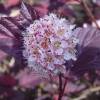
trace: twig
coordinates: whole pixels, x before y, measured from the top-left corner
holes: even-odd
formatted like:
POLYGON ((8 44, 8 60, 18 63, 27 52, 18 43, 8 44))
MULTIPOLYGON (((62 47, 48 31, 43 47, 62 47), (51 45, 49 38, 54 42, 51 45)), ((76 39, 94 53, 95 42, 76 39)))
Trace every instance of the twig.
POLYGON ((62 98, 62 77, 60 72, 59 77, 59 95, 58 100, 61 100, 62 98))
POLYGON ((86 90, 82 92, 82 94, 78 97, 70 100, 83 100, 84 99, 90 94, 97 91, 100 91, 100 86, 96 87, 93 87, 86 90))
POLYGON ((62 91, 62 95, 63 95, 66 87, 67 81, 67 79, 65 79, 65 81, 62 91))
POLYGON ((62 74, 59 74, 59 95, 58 100, 62 100, 62 98, 64 94, 65 89, 67 82, 67 77, 66 79, 64 78, 65 81, 63 85, 63 82, 62 77, 63 79, 62 74))
POLYGON ((97 23, 95 18, 92 13, 87 4, 85 1, 86 0, 81 0, 82 3, 88 16, 88 17, 92 18, 91 19, 95 24, 98 29, 100 29, 100 27, 97 23))

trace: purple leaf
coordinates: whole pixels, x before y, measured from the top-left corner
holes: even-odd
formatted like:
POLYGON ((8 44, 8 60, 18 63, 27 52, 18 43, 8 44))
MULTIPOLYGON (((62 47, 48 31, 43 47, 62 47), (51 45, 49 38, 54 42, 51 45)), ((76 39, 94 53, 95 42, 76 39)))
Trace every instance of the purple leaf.
POLYGON ((84 74, 84 73, 94 70, 95 72, 95 68, 96 69, 100 70, 100 43, 99 45, 100 41, 100 30, 97 29, 92 27, 88 27, 86 28, 80 28, 76 30, 75 34, 79 39, 80 40, 79 43, 79 48, 78 52, 80 52, 80 53, 77 60, 74 64, 74 67, 72 69, 73 72, 80 75, 80 74, 84 74))
POLYGON ((31 6, 23 2, 22 1, 21 8, 21 13, 25 19, 26 19, 31 23, 33 20, 38 18, 39 16, 36 10, 31 6))
POLYGON ((96 46, 97 41, 99 44, 100 38, 100 30, 97 29, 90 26, 86 27, 88 28, 78 28, 75 33, 76 36, 78 37, 80 41, 79 40, 79 45, 84 48, 85 47, 97 47, 95 48, 99 47, 100 47, 100 46, 98 43, 96 46), (93 44, 93 45, 92 46, 92 44, 93 44))
POLYGON ((3 86, 12 86, 16 85, 16 82, 18 82, 14 79, 15 78, 9 75, 2 75, 4 76, 0 76, 0 85, 3 86))
POLYGON ((79 92, 85 89, 87 87, 83 84, 79 84, 81 85, 77 84, 79 85, 76 84, 71 82, 67 82, 66 88, 65 89, 65 93, 72 93, 79 92))
POLYGON ((21 8, 21 12, 26 19, 31 21, 32 19, 32 17, 28 10, 27 6, 22 2, 21 8))
POLYGON ((21 9, 21 14, 19 16, 15 17, 11 18, 13 17, 4 17, 0 18, 0 41, 1 45, 0 46, 0 50, 1 50, 6 53, 12 56, 16 57, 21 56, 21 57, 18 58, 21 58, 22 56, 22 44, 23 44, 22 37, 22 33, 21 35, 22 31, 23 31, 27 28, 26 27, 30 25, 33 20, 39 17, 36 10, 31 6, 22 2, 21 9), (7 38, 5 39, 6 38, 1 39, 2 36, 4 36, 7 38), (11 45, 8 44, 13 44, 11 45), (3 42, 4 41, 6 42, 3 42))
POLYGON ((30 88, 37 85, 38 84, 42 81, 42 79, 39 75, 35 74, 32 72, 30 72, 26 69, 22 71, 18 73, 19 74, 15 77, 19 80, 18 81, 19 86, 26 88, 30 88))
POLYGON ((1 18, 0 21, 0 27, 1 25, 0 30, 0 50, 1 50, 6 53, 12 56, 13 56, 17 55, 15 54, 16 50, 16 46, 17 48, 19 45, 20 34, 21 32, 17 26, 12 22, 8 19, 10 18, 8 18, 4 17, 6 18, 1 18))

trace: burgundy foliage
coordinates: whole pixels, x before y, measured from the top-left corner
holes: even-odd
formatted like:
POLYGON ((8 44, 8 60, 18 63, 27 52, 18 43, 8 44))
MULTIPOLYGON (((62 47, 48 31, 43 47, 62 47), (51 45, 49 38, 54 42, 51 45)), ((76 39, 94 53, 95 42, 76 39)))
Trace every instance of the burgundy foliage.
POLYGON ((5 76, 0 76, 0 85, 5 86, 12 86, 16 85, 17 81, 16 83, 16 79, 13 79, 15 78, 9 75, 3 75, 5 76))

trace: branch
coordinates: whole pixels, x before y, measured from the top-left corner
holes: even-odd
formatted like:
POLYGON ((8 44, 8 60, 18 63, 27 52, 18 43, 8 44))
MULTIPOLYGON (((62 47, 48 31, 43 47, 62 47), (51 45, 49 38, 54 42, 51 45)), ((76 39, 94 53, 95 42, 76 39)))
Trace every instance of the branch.
POLYGON ((85 1, 86 0, 81 0, 82 3, 88 16, 90 19, 91 17, 91 19, 95 24, 98 29, 100 29, 100 27, 97 23, 95 18, 90 9, 85 1))
POLYGON ((63 95, 67 84, 67 82, 68 80, 66 78, 64 84, 62 91, 62 93, 63 95))
POLYGON ((84 91, 83 90, 82 94, 78 97, 70 100, 83 100, 84 99, 90 94, 97 91, 100 91, 100 86, 96 87, 94 87, 87 89, 84 91))

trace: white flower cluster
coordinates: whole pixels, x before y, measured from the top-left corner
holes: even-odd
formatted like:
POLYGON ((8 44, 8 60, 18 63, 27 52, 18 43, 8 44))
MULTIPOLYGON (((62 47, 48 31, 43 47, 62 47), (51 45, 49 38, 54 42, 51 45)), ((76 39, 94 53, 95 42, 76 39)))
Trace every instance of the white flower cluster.
POLYGON ((71 25, 65 18, 60 18, 55 15, 56 14, 50 13, 52 14, 46 15, 38 20, 36 20, 27 28, 26 32, 23 32, 24 42, 24 48, 25 48, 23 52, 24 57, 26 58, 28 62, 28 66, 33 68, 33 70, 38 71, 40 70, 38 69, 45 69, 45 71, 50 72, 56 73, 56 74, 63 69, 65 70, 65 66, 64 65, 65 62, 71 60, 76 60, 76 50, 75 48, 78 42, 78 39, 74 37, 73 32, 73 28, 74 30, 75 25, 71 25))

